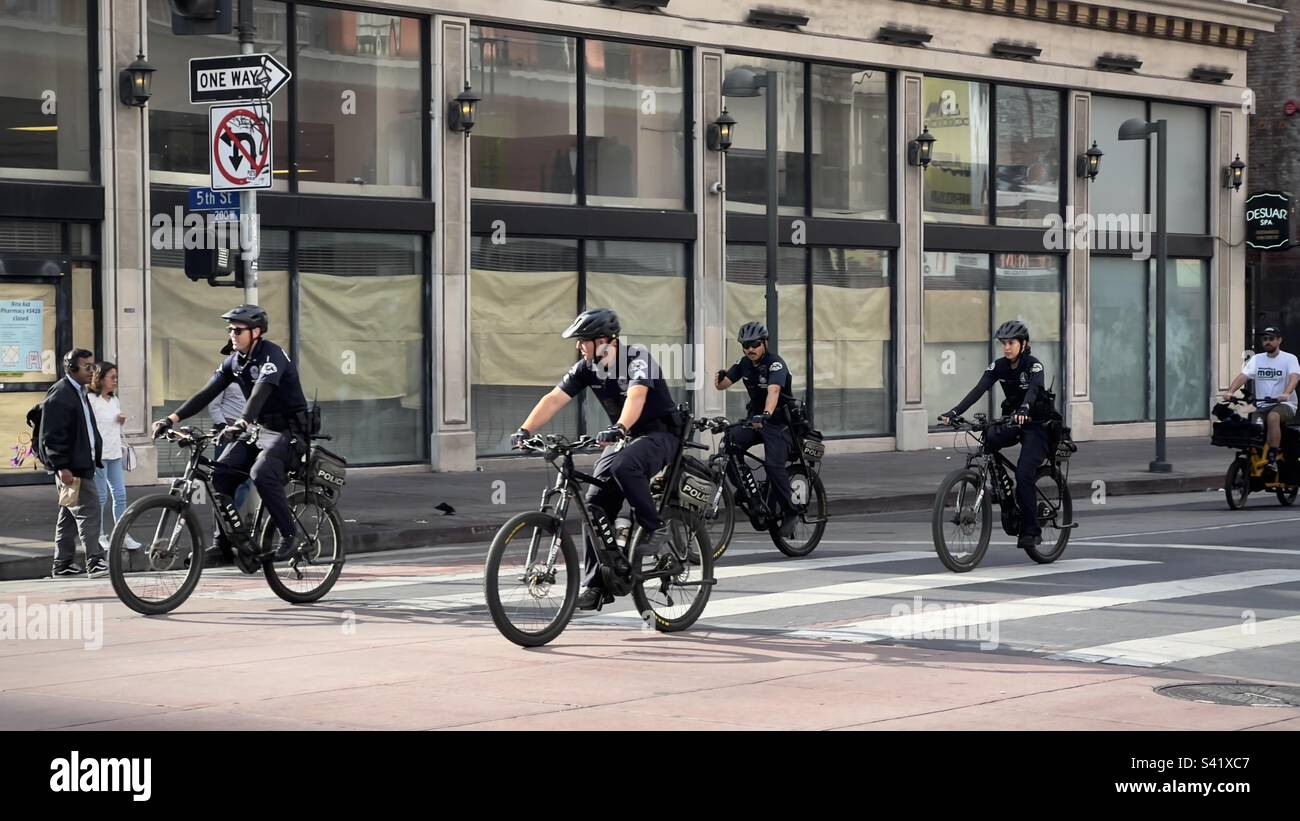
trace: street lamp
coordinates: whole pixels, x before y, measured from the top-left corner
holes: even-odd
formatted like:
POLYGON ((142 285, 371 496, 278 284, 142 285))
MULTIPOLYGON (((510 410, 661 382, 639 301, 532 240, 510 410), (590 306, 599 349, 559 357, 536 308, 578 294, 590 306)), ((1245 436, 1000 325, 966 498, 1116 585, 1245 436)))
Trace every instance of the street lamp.
POLYGON ((1243 182, 1246 165, 1241 159, 1238 153, 1233 162, 1224 169, 1225 173, 1225 187, 1229 187, 1236 191, 1240 190, 1243 182))
POLYGON ((908 163, 913 166, 918 166, 925 169, 931 163, 933 145, 937 140, 928 130, 928 126, 923 128, 922 134, 908 144, 908 163))
POLYGON ((448 125, 451 130, 468 134, 475 125, 476 109, 477 104, 482 98, 473 91, 469 82, 466 82, 464 91, 456 97, 449 107, 448 116, 448 125))
POLYGON ((766 89, 765 148, 767 201, 766 206, 766 322, 772 344, 779 342, 777 281, 778 277, 778 177, 777 158, 778 136, 778 111, 777 90, 780 86, 780 72, 769 70, 761 72, 745 67, 737 67, 725 73, 722 90, 723 97, 758 97, 762 90, 766 89))
POLYGON ((731 147, 736 120, 730 116, 725 106, 719 117, 709 127, 707 137, 708 149, 724 153, 731 147))
POLYGON ((140 53, 132 63, 120 72, 119 79, 119 95, 122 103, 129 106, 143 108, 151 97, 151 78, 156 69, 140 53))
POLYGON ((1167 120, 1161 119, 1150 123, 1134 117, 1124 122, 1119 129, 1118 139, 1146 141, 1153 133, 1157 139, 1156 250, 1156 377, 1156 457, 1149 465, 1149 471, 1165 473, 1172 471, 1172 465, 1167 461, 1166 442, 1166 422, 1167 418, 1166 397, 1166 320, 1167 292, 1166 271, 1168 251, 1167 218, 1167 120))
POLYGON ((1099 172, 1100 163, 1103 153, 1098 147, 1095 139, 1091 147, 1083 154, 1079 155, 1076 169, 1078 178, 1086 178, 1090 181, 1094 181, 1099 172))

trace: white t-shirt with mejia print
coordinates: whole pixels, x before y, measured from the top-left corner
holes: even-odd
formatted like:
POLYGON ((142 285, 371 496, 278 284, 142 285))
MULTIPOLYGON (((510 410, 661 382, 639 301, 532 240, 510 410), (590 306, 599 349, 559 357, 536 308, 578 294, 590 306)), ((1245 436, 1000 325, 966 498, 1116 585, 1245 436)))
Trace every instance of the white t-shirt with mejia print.
MULTIPOLYGON (((1278 398, 1286 391, 1292 375, 1300 374, 1300 360, 1292 353, 1279 351, 1276 355, 1271 357, 1266 353, 1259 353, 1248 360, 1243 368, 1242 373, 1254 380, 1254 396, 1257 400, 1265 398, 1278 398)), ((1286 403, 1294 410, 1297 408, 1297 398, 1294 392, 1286 403)))

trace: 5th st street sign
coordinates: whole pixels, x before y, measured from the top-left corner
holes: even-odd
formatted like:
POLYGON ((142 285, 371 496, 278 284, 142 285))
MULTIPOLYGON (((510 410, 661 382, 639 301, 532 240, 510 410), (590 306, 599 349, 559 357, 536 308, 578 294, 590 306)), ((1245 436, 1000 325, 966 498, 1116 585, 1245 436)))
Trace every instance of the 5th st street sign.
POLYGON ((270 54, 254 54, 190 59, 190 103, 234 102, 269 99, 292 78, 291 71, 270 54))

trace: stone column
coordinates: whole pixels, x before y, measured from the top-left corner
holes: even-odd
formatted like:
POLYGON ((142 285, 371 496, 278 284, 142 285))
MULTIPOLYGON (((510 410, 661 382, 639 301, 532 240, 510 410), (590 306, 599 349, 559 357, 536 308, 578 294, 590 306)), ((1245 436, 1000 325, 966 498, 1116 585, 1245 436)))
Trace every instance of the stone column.
POLYGON ((923 329, 923 262, 924 240, 923 209, 923 169, 907 165, 907 144, 921 133, 923 122, 923 75, 900 71, 898 78, 895 143, 900 147, 898 171, 901 183, 897 188, 895 207, 900 226, 900 244, 895 265, 896 275, 896 361, 895 380, 897 400, 896 447, 900 450, 917 450, 927 448, 927 411, 924 404, 922 363, 923 329))
POLYGON ((726 210, 725 191, 716 193, 712 190, 715 184, 725 185, 725 154, 708 149, 707 131, 722 111, 723 52, 712 49, 698 49, 696 53, 696 84, 694 96, 697 101, 696 126, 697 175, 695 182, 699 240, 696 244, 695 292, 696 296, 696 343, 704 346, 704 358, 695 357, 703 369, 696 377, 699 383, 697 416, 726 415, 725 395, 713 388, 713 373, 727 367, 727 344, 730 336, 725 309, 725 230, 726 210))
MULTIPOLYGON (((1090 250, 1071 248, 1065 260, 1066 270, 1065 300, 1067 329, 1064 340, 1068 354, 1064 392, 1067 401, 1065 413, 1075 439, 1091 439, 1093 424, 1093 406, 1090 399, 1090 300, 1090 250)), ((1069 97, 1071 124, 1066 155, 1063 159, 1067 164, 1067 204, 1073 208, 1066 216, 1090 213, 1090 179, 1078 177, 1075 167, 1078 157, 1091 147, 1090 92, 1072 91, 1069 97)), ((1073 235, 1066 231, 1066 238, 1073 235)))

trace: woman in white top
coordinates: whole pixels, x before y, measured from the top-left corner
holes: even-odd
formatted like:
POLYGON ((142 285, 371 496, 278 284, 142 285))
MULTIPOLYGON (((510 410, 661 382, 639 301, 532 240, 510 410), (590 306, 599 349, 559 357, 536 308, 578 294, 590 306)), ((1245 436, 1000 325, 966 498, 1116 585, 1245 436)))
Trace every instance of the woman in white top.
MULTIPOLYGON (((120 519, 127 506, 124 473, 124 450, 122 427, 127 417, 122 414, 120 402, 116 394, 118 387, 118 375, 116 367, 113 363, 105 361, 98 364, 91 380, 88 393, 91 407, 95 415, 97 427, 102 439, 102 459, 104 467, 96 470, 95 479, 100 501, 101 519, 100 544, 107 550, 110 544, 109 530, 103 529, 102 516, 111 489, 114 522, 120 519)), ((127 549, 137 549, 141 545, 128 535, 126 539, 127 549)))

